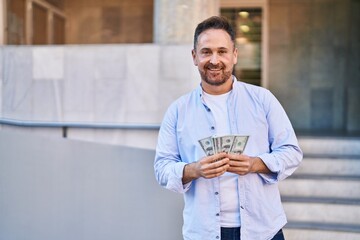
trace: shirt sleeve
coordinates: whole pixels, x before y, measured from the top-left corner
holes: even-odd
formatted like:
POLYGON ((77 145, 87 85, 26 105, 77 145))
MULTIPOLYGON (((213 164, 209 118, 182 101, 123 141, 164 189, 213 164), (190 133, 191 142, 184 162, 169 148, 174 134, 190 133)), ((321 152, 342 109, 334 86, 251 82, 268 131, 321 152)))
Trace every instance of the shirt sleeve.
POLYGON ((155 177, 159 184, 167 189, 174 191, 174 192, 183 193, 189 189, 191 183, 183 185, 182 180, 184 168, 186 163, 182 161, 179 152, 177 141, 176 125, 177 121, 177 114, 176 105, 174 104, 169 107, 169 108, 165 115, 160 128, 156 150, 154 165, 155 177))
POLYGON ((264 102, 264 107, 266 111, 266 117, 269 129, 268 132, 269 146, 270 152, 258 155, 273 174, 260 174, 260 175, 266 183, 274 183, 284 179, 291 175, 297 168, 301 162, 303 155, 298 143, 295 133, 288 117, 285 111, 275 96, 268 92, 269 94, 268 98, 264 102))

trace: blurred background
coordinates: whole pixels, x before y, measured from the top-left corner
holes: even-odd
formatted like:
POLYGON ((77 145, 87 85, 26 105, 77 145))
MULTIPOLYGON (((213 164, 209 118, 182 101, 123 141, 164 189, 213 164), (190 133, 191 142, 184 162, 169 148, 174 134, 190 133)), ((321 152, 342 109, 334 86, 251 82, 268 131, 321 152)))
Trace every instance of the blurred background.
POLYGON ((199 75, 192 62, 191 53, 194 29, 199 22, 212 15, 222 15, 230 20, 236 32, 236 44, 239 51, 238 61, 233 73, 239 80, 267 88, 277 97, 285 109, 298 135, 305 157, 302 165, 292 177, 281 183, 280 188, 289 220, 285 233, 288 239, 360 239, 360 27, 360 0, 0 0, 0 234, 0 239, 181 239, 181 224, 182 196, 163 190, 154 182, 152 164, 159 126, 168 105, 178 97, 196 87, 200 81, 199 75))

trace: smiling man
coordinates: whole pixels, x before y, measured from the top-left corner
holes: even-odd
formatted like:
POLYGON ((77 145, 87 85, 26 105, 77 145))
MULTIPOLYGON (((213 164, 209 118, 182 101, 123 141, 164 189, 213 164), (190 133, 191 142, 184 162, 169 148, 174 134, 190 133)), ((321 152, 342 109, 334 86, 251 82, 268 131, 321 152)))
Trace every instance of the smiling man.
POLYGON ((194 60, 194 64, 198 67, 203 83, 203 88, 208 88, 207 92, 211 94, 210 90, 217 91, 213 94, 219 94, 228 92, 231 88, 232 82, 232 73, 233 67, 237 62, 237 50, 229 34, 225 31, 221 29, 208 29, 200 34, 196 34, 194 40, 194 48, 192 51, 192 55, 194 60), (218 92, 221 88, 222 92, 218 93, 218 92))
POLYGON ((235 34, 226 18, 216 16, 205 20, 196 27, 194 38, 193 60, 201 75, 201 82, 198 88, 176 100, 167 110, 160 129, 154 165, 156 178, 160 185, 170 190, 184 194, 185 205, 183 215, 184 219, 183 232, 184 239, 193 240, 215 239, 230 240, 238 239, 247 240, 279 240, 284 239, 282 228, 286 223, 286 217, 281 202, 277 184, 295 171, 302 159, 302 152, 299 146, 292 126, 283 108, 274 96, 266 89, 237 81, 232 74, 233 68, 237 61, 237 50, 235 46, 235 34), (237 136, 249 136, 244 151, 229 151, 213 145, 204 152, 200 139, 214 139, 216 136, 225 136, 229 139, 233 139, 237 136))

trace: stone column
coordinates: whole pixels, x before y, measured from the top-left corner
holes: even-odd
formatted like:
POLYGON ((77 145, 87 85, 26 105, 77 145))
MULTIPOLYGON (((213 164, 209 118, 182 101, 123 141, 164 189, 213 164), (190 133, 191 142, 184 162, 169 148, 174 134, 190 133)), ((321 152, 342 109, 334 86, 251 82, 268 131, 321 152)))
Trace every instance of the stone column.
POLYGON ((6 8, 6 0, 0 0, 0 46, 5 44, 6 32, 5 33, 6 29, 6 15, 7 17, 6 8))
POLYGON ((154 9, 154 42, 158 44, 189 44, 193 42, 193 37, 194 31, 198 23, 211 16, 220 14, 220 0, 155 0, 154 9))

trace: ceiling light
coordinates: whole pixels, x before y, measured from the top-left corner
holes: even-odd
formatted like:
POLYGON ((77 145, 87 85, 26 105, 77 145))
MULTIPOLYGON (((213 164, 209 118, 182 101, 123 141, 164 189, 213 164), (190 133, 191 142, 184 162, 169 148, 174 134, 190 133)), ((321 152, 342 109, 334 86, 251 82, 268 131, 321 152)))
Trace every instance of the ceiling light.
POLYGON ((249 14, 249 12, 245 11, 240 11, 238 14, 243 18, 248 18, 249 14))
POLYGON ((250 27, 246 25, 241 25, 240 28, 242 32, 249 32, 250 31, 250 27))

